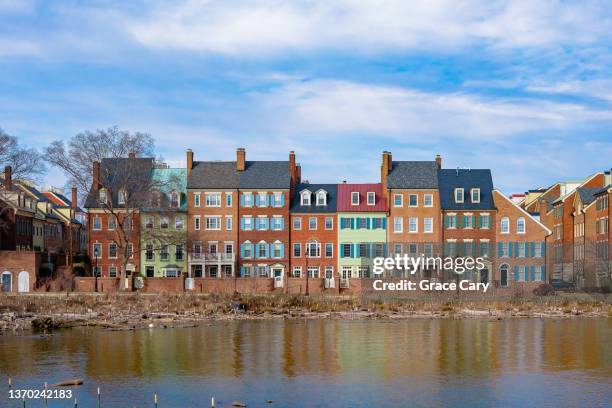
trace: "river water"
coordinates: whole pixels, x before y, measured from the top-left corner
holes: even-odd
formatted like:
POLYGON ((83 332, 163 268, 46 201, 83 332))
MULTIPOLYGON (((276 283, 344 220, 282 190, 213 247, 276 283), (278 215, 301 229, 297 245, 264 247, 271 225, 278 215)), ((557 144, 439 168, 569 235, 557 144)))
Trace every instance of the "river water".
MULTIPOLYGON (((541 319, 509 319, 500 321, 476 320, 354 320, 231 321, 210 323, 194 328, 111 331, 89 328, 64 330, 48 337, 0 335, 0 373, 2 377, 0 406, 22 407, 22 401, 9 400, 7 377, 12 376, 13 389, 32 388, 40 389, 45 381, 50 383, 81 377, 85 384, 72 388, 80 407, 97 407, 96 387, 101 386, 101 407, 153 407, 153 394, 158 393, 160 407, 209 407, 213 395, 219 407, 228 407, 237 400, 251 407, 517 407, 583 407, 612 406, 612 319, 545 320, 541 319)), ((48 407, 73 407, 73 400, 49 400, 48 407)), ((42 399, 27 401, 27 407, 44 407, 42 399)))

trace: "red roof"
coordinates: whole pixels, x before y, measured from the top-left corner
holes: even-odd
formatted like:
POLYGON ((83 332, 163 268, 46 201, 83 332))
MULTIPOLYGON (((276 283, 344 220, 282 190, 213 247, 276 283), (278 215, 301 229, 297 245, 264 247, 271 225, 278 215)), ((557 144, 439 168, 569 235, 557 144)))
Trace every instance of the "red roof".
POLYGON ((70 205, 64 202, 60 199, 52 192, 46 191, 48 192, 43 192, 42 194, 50 200, 53 204, 61 206, 65 206, 70 205))
POLYGON ((386 212, 388 209, 386 197, 382 193, 382 183, 358 184, 351 184, 343 183, 338 185, 338 197, 337 212, 386 212), (375 201, 374 205, 367 205, 367 192, 375 192, 375 201), (351 205, 351 196, 353 192, 359 192, 359 205, 351 205))

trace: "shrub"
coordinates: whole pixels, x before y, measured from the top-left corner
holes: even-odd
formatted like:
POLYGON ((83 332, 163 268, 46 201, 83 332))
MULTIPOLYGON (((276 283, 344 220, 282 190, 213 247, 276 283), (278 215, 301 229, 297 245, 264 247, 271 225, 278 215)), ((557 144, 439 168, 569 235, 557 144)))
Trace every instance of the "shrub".
POLYGON ((547 283, 542 283, 544 284, 541 284, 533 290, 533 294, 537 296, 550 296, 556 294, 552 285, 547 283))

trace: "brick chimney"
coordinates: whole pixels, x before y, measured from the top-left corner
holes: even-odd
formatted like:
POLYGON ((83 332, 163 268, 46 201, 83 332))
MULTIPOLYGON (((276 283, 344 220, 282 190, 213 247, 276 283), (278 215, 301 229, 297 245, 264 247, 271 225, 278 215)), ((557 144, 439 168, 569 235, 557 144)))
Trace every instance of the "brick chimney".
POLYGON ((186 153, 187 160, 186 164, 187 174, 188 178, 191 170, 193 166, 193 153, 192 149, 188 149, 186 153))
POLYGON ((543 225, 547 212, 547 204, 548 204, 546 199, 540 199, 539 204, 540 221, 543 225))
POLYGON ((295 153, 293 150, 289 152, 289 166, 290 178, 291 186, 293 187, 297 182, 296 164, 295 157, 295 153))
POLYGON ((130 158, 134 158, 136 157, 135 152, 131 151, 130 153, 129 151, 128 157, 130 158))
POLYGON ((382 153, 381 176, 381 181, 383 189, 383 191, 386 195, 387 185, 387 177, 390 171, 391 155, 391 153, 387 151, 383 151, 382 153))
POLYGON ((77 190, 76 186, 72 186, 71 191, 71 205, 73 209, 76 209, 77 207, 77 199, 78 201, 77 194, 77 190))
POLYGON ((442 167, 442 158, 440 154, 437 154, 435 157, 435 161, 438 169, 441 169, 442 167))
POLYGON ((94 161, 93 164, 93 172, 92 189, 95 193, 99 190, 100 180, 100 164, 98 161, 94 161))
POLYGON ((239 171, 243 171, 245 170, 246 162, 246 153, 245 148, 237 148, 236 155, 237 155, 236 162, 236 170, 239 171))
POLYGON ((12 190, 12 167, 10 166, 6 166, 4 170, 4 180, 5 178, 4 186, 5 190, 9 191, 12 190))
POLYGON ((296 183, 301 183, 301 165, 296 165, 296 183))

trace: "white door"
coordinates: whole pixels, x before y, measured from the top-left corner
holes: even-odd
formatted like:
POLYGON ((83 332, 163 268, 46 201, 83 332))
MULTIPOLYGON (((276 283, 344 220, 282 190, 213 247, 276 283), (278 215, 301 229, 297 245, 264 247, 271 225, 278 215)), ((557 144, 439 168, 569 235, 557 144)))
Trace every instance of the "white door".
POLYGON ((21 271, 18 276, 18 292, 29 292, 30 287, 29 282, 29 273, 26 271, 21 271))

